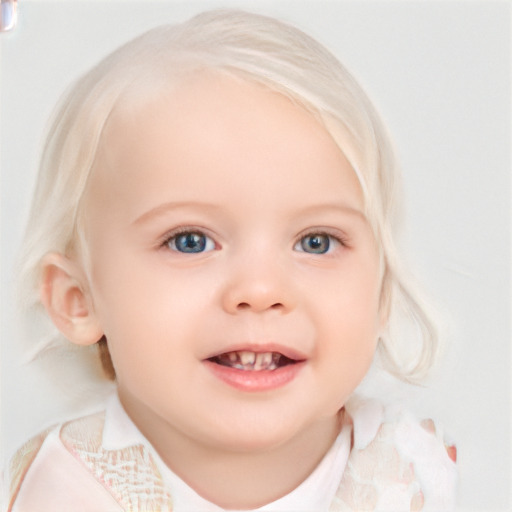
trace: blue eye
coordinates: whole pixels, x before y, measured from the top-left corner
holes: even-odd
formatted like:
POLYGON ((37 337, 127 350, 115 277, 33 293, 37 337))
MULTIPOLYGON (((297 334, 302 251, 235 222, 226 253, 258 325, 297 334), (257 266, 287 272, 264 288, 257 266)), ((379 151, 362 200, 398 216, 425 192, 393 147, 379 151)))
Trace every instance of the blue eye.
POLYGON ((331 244, 331 238, 329 235, 316 233, 317 234, 313 234, 305 236, 296 244, 295 249, 301 251, 314 254, 324 254, 328 252, 330 248, 331 244))
POLYGON ((202 233, 190 231, 177 234, 171 237, 166 243, 169 248, 176 251, 184 253, 200 253, 213 250, 215 247, 214 241, 202 233))

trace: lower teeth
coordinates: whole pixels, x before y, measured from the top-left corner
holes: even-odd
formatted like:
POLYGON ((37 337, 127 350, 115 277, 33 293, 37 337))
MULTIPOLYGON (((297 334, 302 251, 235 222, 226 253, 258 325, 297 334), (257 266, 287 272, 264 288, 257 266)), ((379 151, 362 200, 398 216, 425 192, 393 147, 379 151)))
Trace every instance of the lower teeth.
POLYGON ((271 363, 265 366, 260 366, 259 368, 255 368, 254 365, 243 365, 239 363, 225 365, 233 368, 242 370, 247 371, 257 371, 270 370, 274 370, 278 368, 278 365, 272 361, 271 363))

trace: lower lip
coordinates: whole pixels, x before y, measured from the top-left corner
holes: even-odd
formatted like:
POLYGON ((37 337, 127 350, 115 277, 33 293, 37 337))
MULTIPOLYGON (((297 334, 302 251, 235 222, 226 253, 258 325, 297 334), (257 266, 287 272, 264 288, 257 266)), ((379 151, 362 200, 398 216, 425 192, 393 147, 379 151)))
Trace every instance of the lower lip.
POLYGON ((277 369, 273 370, 254 371, 237 369, 217 364, 207 360, 205 363, 210 370, 214 375, 225 383, 236 389, 247 392, 260 392, 274 390, 282 387, 294 380, 305 364, 305 362, 299 362, 287 365, 277 369))

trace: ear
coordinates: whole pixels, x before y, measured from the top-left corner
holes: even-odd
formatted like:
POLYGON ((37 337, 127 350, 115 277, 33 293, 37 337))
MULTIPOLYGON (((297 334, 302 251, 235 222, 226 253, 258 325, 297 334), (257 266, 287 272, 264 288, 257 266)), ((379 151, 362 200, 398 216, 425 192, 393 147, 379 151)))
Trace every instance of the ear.
POLYGON ((103 332, 96 316, 88 289, 86 276, 79 264, 63 255, 58 253, 48 253, 42 260, 42 277, 40 291, 41 300, 54 324, 68 340, 79 345, 90 345, 95 343, 103 336, 103 332))

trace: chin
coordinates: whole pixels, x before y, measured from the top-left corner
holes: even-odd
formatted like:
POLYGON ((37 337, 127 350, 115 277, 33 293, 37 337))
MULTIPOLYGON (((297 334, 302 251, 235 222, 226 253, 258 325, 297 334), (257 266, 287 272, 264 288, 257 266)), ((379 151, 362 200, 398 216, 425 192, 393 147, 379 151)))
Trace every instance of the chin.
POLYGON ((260 415, 256 417, 246 416, 242 416, 237 419, 233 418, 228 422, 212 428, 211 432, 216 432, 214 443, 218 446, 230 451, 245 453, 252 452, 266 451, 278 448, 292 441, 308 429, 308 423, 298 418, 294 418, 290 416, 282 417, 269 416, 264 418, 260 415))

